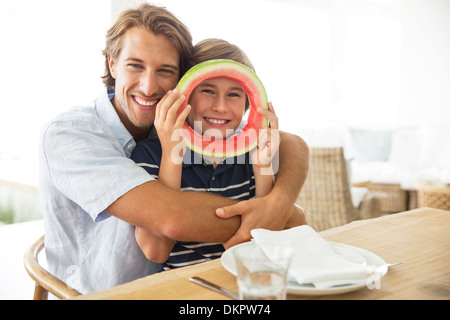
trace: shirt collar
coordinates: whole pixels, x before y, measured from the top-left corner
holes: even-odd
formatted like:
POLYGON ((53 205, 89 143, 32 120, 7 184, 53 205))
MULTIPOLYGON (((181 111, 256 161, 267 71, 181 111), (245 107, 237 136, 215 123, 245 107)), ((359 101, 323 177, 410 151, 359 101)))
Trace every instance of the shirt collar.
POLYGON ((125 127, 121 121, 110 100, 114 96, 114 92, 111 90, 105 89, 100 96, 96 99, 96 110, 98 115, 101 119, 107 123, 118 139, 123 149, 129 158, 136 144, 132 136, 125 127))

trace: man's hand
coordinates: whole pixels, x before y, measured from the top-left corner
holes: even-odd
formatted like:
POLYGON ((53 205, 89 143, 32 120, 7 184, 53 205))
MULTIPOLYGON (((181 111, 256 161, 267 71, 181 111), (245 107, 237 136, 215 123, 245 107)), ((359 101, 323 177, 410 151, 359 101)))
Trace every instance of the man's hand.
POLYGON ((227 218, 241 215, 241 223, 239 228, 233 236, 223 244, 227 248, 242 242, 249 241, 251 237, 250 230, 257 228, 263 228, 273 230, 280 230, 300 225, 306 224, 306 214, 300 207, 295 205, 296 200, 307 175, 309 164, 309 149, 304 140, 297 136, 287 133, 280 132, 282 136, 279 150, 280 154, 279 159, 280 165, 272 191, 266 196, 245 201, 225 207, 220 208, 216 210, 217 217, 227 218))
POLYGON ((263 228, 273 230, 283 230, 288 220, 292 214, 292 207, 286 210, 286 207, 280 204, 274 204, 269 196, 260 198, 256 198, 245 201, 226 207, 217 209, 216 213, 219 217, 228 218, 239 215, 241 216, 241 223, 240 227, 234 235, 227 241, 223 243, 224 247, 228 248, 240 243, 248 241, 251 239, 250 230, 257 228, 263 228))
POLYGON ((281 230, 307 224, 306 212, 302 207, 295 205, 291 210, 283 211, 286 207, 279 205, 274 207, 273 210, 267 211, 270 200, 266 197, 261 198, 255 198, 247 201, 243 201, 227 207, 217 209, 216 213, 219 217, 226 218, 241 215, 241 226, 233 236, 227 241, 223 243, 224 247, 227 249, 240 243, 246 242, 251 240, 251 236, 250 231, 257 228, 262 228, 270 230, 281 230), (266 212, 265 215, 261 213, 266 212))

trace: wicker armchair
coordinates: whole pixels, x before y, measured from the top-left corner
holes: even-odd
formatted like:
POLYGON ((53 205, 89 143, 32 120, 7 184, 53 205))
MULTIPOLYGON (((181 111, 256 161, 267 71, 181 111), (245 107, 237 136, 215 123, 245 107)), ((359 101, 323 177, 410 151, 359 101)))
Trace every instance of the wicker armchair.
POLYGON ((310 148, 310 165, 308 175, 304 185, 297 199, 297 204, 306 209, 308 224, 317 231, 319 231, 342 225, 358 219, 372 217, 380 215, 379 206, 376 198, 363 200, 364 208, 355 208, 352 202, 352 199, 346 163, 342 146, 335 148, 310 148))

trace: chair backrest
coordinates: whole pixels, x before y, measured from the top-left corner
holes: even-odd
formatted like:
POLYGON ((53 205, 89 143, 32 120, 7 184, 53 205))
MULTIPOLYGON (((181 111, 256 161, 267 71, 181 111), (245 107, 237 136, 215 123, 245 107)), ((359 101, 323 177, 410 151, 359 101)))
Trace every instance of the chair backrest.
POLYGON ((357 219, 358 215, 357 209, 353 206, 344 153, 342 147, 334 148, 310 148, 310 164, 307 178, 302 188, 296 203, 306 209, 308 224, 317 231, 319 231, 338 226, 343 225, 357 219))
POLYGON ((79 295, 79 292, 71 288, 65 283, 44 269, 39 263, 38 257, 40 252, 44 247, 45 236, 42 236, 26 250, 24 257, 24 262, 25 268, 30 276, 35 282, 34 300, 46 300, 49 292, 61 299, 65 299, 79 295))

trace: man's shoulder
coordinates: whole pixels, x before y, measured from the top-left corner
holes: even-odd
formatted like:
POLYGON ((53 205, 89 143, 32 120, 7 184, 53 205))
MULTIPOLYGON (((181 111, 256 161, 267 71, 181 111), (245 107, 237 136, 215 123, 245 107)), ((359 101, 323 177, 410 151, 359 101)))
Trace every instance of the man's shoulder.
POLYGON ((55 116, 48 124, 59 123, 79 121, 85 121, 90 122, 94 121, 99 117, 95 110, 95 106, 75 106, 66 111, 63 112, 55 116))
POLYGON ((106 91, 100 94, 96 99, 92 101, 88 104, 83 106, 75 106, 57 115, 51 120, 47 123, 50 125, 60 123, 67 123, 74 124, 79 123, 83 124, 83 123, 91 125, 98 125, 99 122, 105 122, 101 119, 107 115, 105 114, 115 110, 108 105, 109 103, 110 105, 106 91))
POLYGON ((110 126, 106 118, 99 113, 99 106, 94 102, 85 106, 75 106, 57 115, 44 126, 43 131, 54 130, 76 129, 98 132, 110 131, 110 126))

